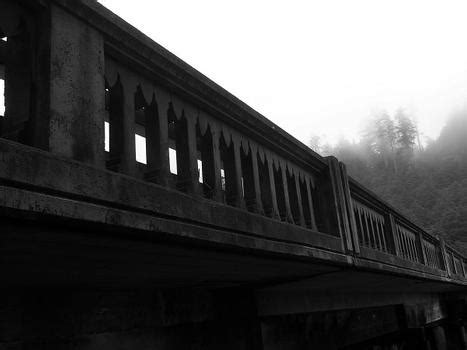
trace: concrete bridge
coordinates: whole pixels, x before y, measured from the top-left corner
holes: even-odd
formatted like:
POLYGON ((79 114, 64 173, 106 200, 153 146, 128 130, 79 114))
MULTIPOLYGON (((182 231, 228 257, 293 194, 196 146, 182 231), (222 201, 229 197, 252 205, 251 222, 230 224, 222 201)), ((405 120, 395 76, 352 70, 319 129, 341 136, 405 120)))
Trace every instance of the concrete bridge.
MULTIPOLYGON (((466 349, 466 258, 452 247, 424 231, 347 175, 345 165, 332 157, 323 158, 93 0, 0 0, 0 88, 4 88, 5 110, 0 105, 0 349, 392 349, 466 349)), ((154 13, 154 19, 168 14, 154 13)))

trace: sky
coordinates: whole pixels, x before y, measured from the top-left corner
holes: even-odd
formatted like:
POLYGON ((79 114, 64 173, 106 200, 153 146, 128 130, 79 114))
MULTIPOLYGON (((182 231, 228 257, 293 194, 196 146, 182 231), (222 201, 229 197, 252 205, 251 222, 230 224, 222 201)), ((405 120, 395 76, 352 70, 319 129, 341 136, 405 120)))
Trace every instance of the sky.
POLYGON ((432 138, 436 138, 450 112, 466 105, 467 99, 467 48, 465 36, 467 32, 467 1, 369 0, 310 0, 306 1, 244 0, 229 1, 209 0, 152 0, 99 0, 107 7, 157 42, 303 142, 308 144, 312 135, 319 135, 332 144, 341 137, 357 141, 364 121, 376 111, 386 110, 391 114, 401 107, 418 120, 422 134, 432 138))

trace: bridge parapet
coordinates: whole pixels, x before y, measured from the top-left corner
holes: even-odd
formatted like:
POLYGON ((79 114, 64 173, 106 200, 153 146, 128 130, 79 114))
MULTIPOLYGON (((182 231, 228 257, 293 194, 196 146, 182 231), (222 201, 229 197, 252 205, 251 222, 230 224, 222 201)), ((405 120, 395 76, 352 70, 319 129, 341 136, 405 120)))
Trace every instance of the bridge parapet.
MULTIPOLYGON (((19 187, 50 192, 58 196, 136 211, 149 215, 188 221, 192 224, 283 242, 309 246, 346 256, 347 261, 372 261, 438 277, 466 281, 464 256, 421 229, 347 176, 344 165, 332 157, 321 157, 208 79, 93 1, 24 1, 1 0, 0 33, 8 39, 0 41, 0 76, 5 82, 6 111, 1 118, 1 137, 11 141, 1 141, 1 157, 0 177, 6 188, 14 183, 19 187), (21 143, 43 151, 20 147, 11 142, 21 143)), ((73 215, 62 211, 59 215, 73 215)))

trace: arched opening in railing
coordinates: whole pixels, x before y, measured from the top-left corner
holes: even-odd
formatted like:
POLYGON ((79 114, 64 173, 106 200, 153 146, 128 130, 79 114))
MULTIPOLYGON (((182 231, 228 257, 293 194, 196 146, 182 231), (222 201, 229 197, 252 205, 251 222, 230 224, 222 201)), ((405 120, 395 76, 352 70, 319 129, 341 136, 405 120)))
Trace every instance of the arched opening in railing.
POLYGON ((213 199, 216 189, 216 174, 214 160, 213 137, 210 126, 207 126, 203 133, 198 121, 196 128, 197 140, 197 146, 199 181, 202 188, 202 193, 205 198, 213 199))
POLYGON ((0 26, 0 119, 0 131, 1 129, 2 120, 5 115, 5 69, 6 51, 6 47, 8 39, 6 35, 0 26))
POLYGON ((7 5, 5 10, 3 7, 1 12, 6 11, 0 18, 0 125, 0 133, 1 137, 27 144, 32 144, 32 128, 31 117, 33 114, 34 106, 32 102, 33 90, 33 41, 31 32, 28 25, 27 20, 20 15, 16 5, 12 5, 11 9, 7 5))
POLYGON ((190 164, 190 157, 188 139, 188 123, 186 118, 184 112, 181 112, 181 117, 176 115, 172 104, 171 103, 168 112, 168 128, 169 146, 172 151, 170 152, 171 158, 171 170, 173 177, 173 184, 175 188, 183 192, 189 192, 194 189, 191 189, 192 183, 190 164))
MULTIPOLYGON (((138 87, 134 96, 135 118, 135 158, 137 163, 147 165, 147 149, 146 126, 146 122, 149 105, 146 101, 142 91, 140 87, 138 87)), ((145 167, 140 167, 140 172, 145 172, 145 167)))
POLYGON ((228 145, 227 143, 225 134, 221 132, 220 140, 219 144, 220 144, 221 171, 222 183, 223 199, 225 203, 232 206, 236 205, 238 198, 241 194, 237 192, 237 188, 236 183, 238 174, 236 173, 235 162, 234 145, 231 139, 228 145))
POLYGON ((106 112, 105 123, 105 127, 108 131, 108 137, 106 149, 106 168, 113 171, 121 171, 121 165, 123 152, 124 128, 124 104, 123 87, 119 77, 113 86, 110 86, 106 81, 106 104, 105 108, 106 112))

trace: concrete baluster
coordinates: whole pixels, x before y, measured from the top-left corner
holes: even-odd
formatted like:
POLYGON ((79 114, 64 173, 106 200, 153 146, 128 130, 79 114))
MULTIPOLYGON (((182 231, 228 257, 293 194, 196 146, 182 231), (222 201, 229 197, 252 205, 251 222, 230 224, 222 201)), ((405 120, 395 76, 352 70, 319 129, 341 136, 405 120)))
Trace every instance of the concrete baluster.
POLYGON ((308 201, 309 205, 310 215, 311 221, 311 225, 312 229, 317 231, 318 229, 317 225, 316 220, 314 209, 314 204, 313 202, 311 189, 310 182, 308 179, 305 179, 306 184, 308 201))
POLYGON ((200 194, 199 177, 197 157, 197 149, 196 120, 194 115, 191 112, 190 115, 186 115, 187 125, 187 133, 188 159, 189 180, 188 188, 188 192, 195 194, 200 194))
POLYGON ((168 186, 170 174, 170 165, 168 147, 169 149, 168 124, 168 114, 170 99, 169 95, 163 91, 159 91, 156 96, 157 108, 158 109, 157 130, 158 143, 157 148, 158 153, 157 158, 158 163, 153 166, 156 173, 155 175, 157 183, 163 186, 168 186))
POLYGON ((286 166, 284 163, 281 167, 282 180, 283 184, 284 192, 285 203, 286 215, 286 220, 291 223, 294 223, 290 203, 289 192, 287 178, 286 166))
POLYGON ((222 194, 221 173, 221 164, 220 141, 220 137, 221 137, 219 129, 215 125, 211 125, 212 142, 213 170, 214 177, 213 190, 213 199, 220 202, 222 199, 222 194))
POLYGON ((267 162, 268 164, 268 172, 270 188, 273 211, 272 214, 272 218, 280 220, 280 216, 278 207, 277 198, 276 188, 274 174, 273 166, 273 161, 270 157, 267 162))
POLYGON ((306 227, 305 219, 304 214, 302 202, 302 196, 300 186, 300 180, 299 175, 297 172, 293 172, 293 175, 295 179, 295 189, 297 194, 297 198, 299 213, 299 221, 300 226, 306 227))
POLYGON ((242 181, 243 175, 242 171, 241 152, 241 140, 236 137, 232 137, 232 141, 234 154, 235 179, 236 193, 236 206, 243 209, 245 208, 245 203, 244 199, 242 181))
POLYGON ((253 177, 255 196, 255 212, 262 214, 263 214, 263 209, 261 197, 260 181, 259 176, 258 162, 257 153, 257 147, 252 145, 251 150, 251 155, 252 165, 253 177))

